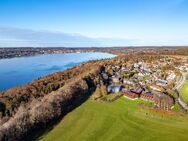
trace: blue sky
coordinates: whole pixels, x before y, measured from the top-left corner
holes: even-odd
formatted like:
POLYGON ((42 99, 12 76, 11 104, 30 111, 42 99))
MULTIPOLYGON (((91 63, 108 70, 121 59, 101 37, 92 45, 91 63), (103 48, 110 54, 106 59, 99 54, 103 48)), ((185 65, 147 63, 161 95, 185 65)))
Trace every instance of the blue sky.
POLYGON ((158 45, 188 45, 188 0, 0 0, 0 27, 11 27, 27 29, 57 31, 67 33, 76 33, 93 38, 107 38, 132 40, 137 41, 136 45, 151 45, 149 44, 158 45))

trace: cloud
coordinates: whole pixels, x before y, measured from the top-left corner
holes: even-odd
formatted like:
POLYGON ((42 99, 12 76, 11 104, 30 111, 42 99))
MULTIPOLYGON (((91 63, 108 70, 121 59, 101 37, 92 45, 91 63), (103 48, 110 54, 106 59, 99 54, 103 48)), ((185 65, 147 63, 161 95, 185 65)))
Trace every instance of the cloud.
POLYGON ((185 39, 175 37, 166 39, 149 38, 145 39, 133 39, 113 38, 91 38, 87 37, 77 34, 68 34, 59 32, 55 32, 40 30, 41 31, 25 29, 13 28, 8 28, 0 27, 0 47, 101 47, 122 46, 142 46, 146 45, 150 46, 163 45, 188 45, 188 42, 185 37, 185 39))
POLYGON ((25 47, 23 46, 32 47, 61 47, 65 46, 72 47, 76 47, 95 46, 100 46, 100 44, 95 40, 91 38, 86 37, 76 34, 67 34, 59 32, 55 32, 40 30, 41 31, 25 29, 13 28, 8 28, 0 27, 0 46, 3 47, 25 47))

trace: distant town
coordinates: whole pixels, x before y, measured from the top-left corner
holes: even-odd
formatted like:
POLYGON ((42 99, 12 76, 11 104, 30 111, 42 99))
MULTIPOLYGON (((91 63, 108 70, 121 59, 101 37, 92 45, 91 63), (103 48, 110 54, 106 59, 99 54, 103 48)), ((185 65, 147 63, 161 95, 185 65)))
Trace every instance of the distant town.
MULTIPOLYGON (((64 47, 26 47, 4 48, 0 48, 0 59, 8 58, 21 57, 26 56, 30 56, 46 54, 56 54, 71 53, 75 53, 94 52, 105 52, 119 55, 123 53, 130 54, 134 53, 153 54, 176 54, 176 53, 179 49, 183 49, 187 47, 183 46, 172 46, 174 47, 166 46, 151 46, 145 47, 139 46, 137 47, 95 47, 87 47, 89 48, 83 47, 74 48, 64 47)), ((182 55, 187 53, 185 49, 185 52, 181 52, 182 55)))
POLYGON ((46 54, 57 54, 70 53, 91 52, 94 50, 90 48, 91 49, 83 48, 85 49, 81 48, 0 48, 0 59, 7 58, 21 57, 26 56, 30 56, 46 54))
POLYGON ((101 81, 100 85, 98 85, 100 92, 96 93, 93 97, 95 99, 99 99, 105 95, 116 93, 122 95, 127 98, 133 100, 140 98, 147 101, 153 101, 156 107, 157 108, 169 111, 173 108, 175 103, 175 99, 178 99, 179 103, 183 108, 188 109, 188 106, 185 106, 179 97, 178 89, 185 79, 185 75, 184 74, 188 71, 188 67, 187 58, 174 57, 170 56, 156 56, 154 57, 140 57, 140 59, 133 60, 129 60, 129 61, 125 58, 121 57, 116 59, 113 63, 106 64, 101 68, 100 73, 100 77, 101 81), (104 89, 103 85, 106 87, 104 89), (104 93, 106 89, 106 94, 104 93))

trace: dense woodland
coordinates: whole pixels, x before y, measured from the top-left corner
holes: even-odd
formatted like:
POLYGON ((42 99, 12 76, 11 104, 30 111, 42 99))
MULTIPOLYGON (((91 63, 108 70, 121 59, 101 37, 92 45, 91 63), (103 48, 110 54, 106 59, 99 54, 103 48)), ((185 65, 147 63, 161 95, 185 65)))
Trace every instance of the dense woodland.
POLYGON ((188 55, 188 48, 179 48, 181 49, 173 48, 161 48, 155 49, 153 48, 149 50, 126 48, 120 50, 117 48, 113 49, 104 49, 103 51, 107 52, 111 52, 115 54, 119 54, 119 56, 112 59, 108 59, 97 61, 90 61, 70 69, 45 76, 20 87, 10 89, 4 92, 0 92, 0 140, 5 141, 12 141, 24 139, 23 137, 29 133, 34 129, 41 129, 46 127, 50 123, 56 120, 64 115, 72 109, 79 103, 80 104, 92 94, 98 86, 103 86, 103 85, 99 77, 100 70, 102 66, 111 65, 122 64, 131 61, 132 63, 137 62, 140 60, 144 60, 151 61, 155 59, 160 59, 162 55, 188 55), (85 99, 80 103, 80 99, 85 99), (128 52, 125 54, 126 50, 128 52))
POLYGON ((25 85, 23 85, 19 87, 13 88, 1 93, 0 98, 0 103, 1 107, 0 111, 1 113, 1 117, 9 117, 15 114, 17 110, 18 107, 22 104, 28 103, 34 99, 37 99, 43 97, 53 91, 55 91, 62 87, 68 80, 70 81, 74 81, 80 76, 86 73, 86 70, 89 71, 88 67, 89 68, 94 68, 90 66, 92 65, 93 67, 94 61, 91 61, 86 64, 75 67, 62 72, 58 72, 53 74, 48 75, 44 77, 40 78, 25 85))

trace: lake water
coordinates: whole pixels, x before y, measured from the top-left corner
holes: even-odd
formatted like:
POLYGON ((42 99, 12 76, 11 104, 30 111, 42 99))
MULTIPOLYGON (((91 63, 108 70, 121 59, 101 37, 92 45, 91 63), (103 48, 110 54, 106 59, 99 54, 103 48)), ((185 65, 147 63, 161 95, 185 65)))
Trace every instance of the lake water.
POLYGON ((79 53, 59 54, 55 54, 43 55, 28 57, 13 58, 11 59, 4 59, 0 60, 0 91, 1 91, 27 83, 40 77, 54 72, 61 71, 87 61, 91 60, 95 60, 109 58, 115 57, 115 55, 105 53, 101 53, 98 52, 94 53, 79 53))

